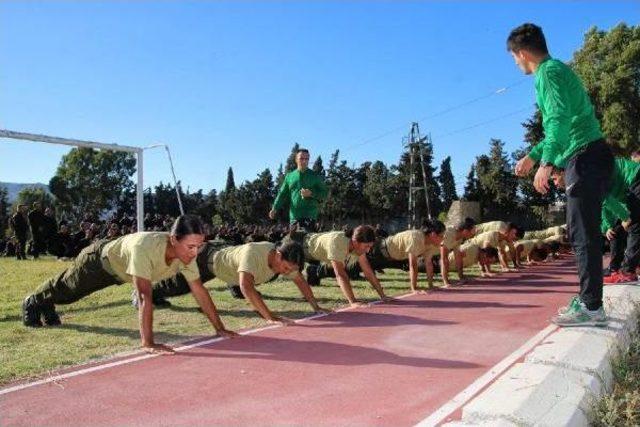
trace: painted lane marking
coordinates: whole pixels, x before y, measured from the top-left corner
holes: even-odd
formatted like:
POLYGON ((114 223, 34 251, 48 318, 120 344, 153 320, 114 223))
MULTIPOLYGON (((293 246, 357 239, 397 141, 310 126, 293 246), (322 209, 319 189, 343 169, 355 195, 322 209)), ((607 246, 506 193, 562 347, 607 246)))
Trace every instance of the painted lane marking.
POLYGON ((444 421, 446 417, 454 412, 470 401, 481 390, 500 376, 508 369, 519 359, 525 355, 549 335, 559 328, 555 325, 551 324, 534 336, 519 348, 497 364, 449 401, 415 426, 418 427, 426 427, 435 426, 444 421))

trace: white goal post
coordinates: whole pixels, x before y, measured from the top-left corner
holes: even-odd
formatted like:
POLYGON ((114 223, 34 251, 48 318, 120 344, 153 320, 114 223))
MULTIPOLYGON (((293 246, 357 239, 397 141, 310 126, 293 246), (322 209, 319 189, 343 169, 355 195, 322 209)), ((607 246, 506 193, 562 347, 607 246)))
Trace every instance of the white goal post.
POLYGON ((0 129, 0 138, 23 140, 33 142, 39 142, 80 147, 135 153, 137 162, 136 208, 137 231, 144 231, 144 227, 143 164, 143 151, 149 148, 164 147, 168 154, 181 213, 184 214, 183 208, 178 186, 173 168, 173 164, 168 146, 164 144, 158 144, 147 147, 135 147, 116 144, 109 144, 91 141, 80 140, 19 132, 4 129, 0 129))

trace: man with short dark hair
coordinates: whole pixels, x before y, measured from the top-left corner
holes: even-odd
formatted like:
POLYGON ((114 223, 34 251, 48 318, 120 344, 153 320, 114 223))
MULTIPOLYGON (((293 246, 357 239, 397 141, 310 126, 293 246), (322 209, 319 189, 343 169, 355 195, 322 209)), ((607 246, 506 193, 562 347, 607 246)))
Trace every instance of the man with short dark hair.
POLYGON ((26 253, 25 253, 28 229, 28 224, 26 216, 27 206, 23 204, 18 205, 16 213, 12 216, 10 221, 15 237, 15 252, 17 260, 26 260, 26 253))
POLYGON ((532 148, 530 153, 517 162, 515 171, 518 176, 526 176, 537 162, 541 163, 534 177, 534 186, 539 193, 546 194, 549 190, 549 182, 554 166, 565 170, 567 205, 567 222, 569 237, 576 254, 580 286, 580 293, 551 320, 559 326, 604 325, 608 322, 602 306, 603 279, 600 228, 602 203, 608 188, 613 168, 613 154, 605 142, 590 99, 579 77, 565 64, 550 56, 541 27, 528 23, 515 28, 507 38, 507 48, 524 75, 534 74, 537 104, 541 112, 545 139, 532 148))
POLYGON ((327 188, 322 177, 308 167, 310 156, 308 149, 300 148, 297 152, 295 158, 297 168, 293 171, 287 173, 269 214, 270 219, 274 219, 277 211, 283 207, 288 200, 289 204, 289 217, 291 225, 296 224, 300 228, 310 232, 315 232, 317 228, 317 222, 319 211, 319 204, 327 196, 327 188))
POLYGON ((38 258, 40 253, 46 252, 46 243, 44 230, 45 222, 45 217, 40 202, 33 202, 33 209, 29 212, 28 217, 32 241, 31 252, 35 260, 38 258))

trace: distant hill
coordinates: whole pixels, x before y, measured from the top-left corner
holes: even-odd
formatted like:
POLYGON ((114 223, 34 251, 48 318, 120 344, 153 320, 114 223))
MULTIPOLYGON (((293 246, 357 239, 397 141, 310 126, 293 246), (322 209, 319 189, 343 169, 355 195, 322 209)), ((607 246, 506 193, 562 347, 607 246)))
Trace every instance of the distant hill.
POLYGON ((30 187, 43 188, 46 192, 50 192, 49 191, 48 185, 40 183, 33 183, 29 184, 21 183, 12 183, 0 182, 0 187, 5 187, 8 191, 8 199, 9 203, 13 203, 16 199, 19 193, 23 188, 30 187))

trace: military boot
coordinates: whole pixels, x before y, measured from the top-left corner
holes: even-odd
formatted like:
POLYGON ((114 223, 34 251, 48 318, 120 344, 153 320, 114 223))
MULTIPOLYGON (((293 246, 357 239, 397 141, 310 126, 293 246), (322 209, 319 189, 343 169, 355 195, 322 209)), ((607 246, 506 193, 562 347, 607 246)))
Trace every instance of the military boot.
POLYGON ((55 305, 51 302, 47 302, 42 304, 40 308, 41 310, 42 316, 44 320, 44 324, 48 326, 57 326, 61 325, 61 321, 59 316, 55 309, 55 305))
POLYGON ((29 296, 23 301, 22 306, 22 316, 23 324, 28 327, 41 327, 42 323, 40 319, 40 308, 36 302, 34 296, 29 296))

